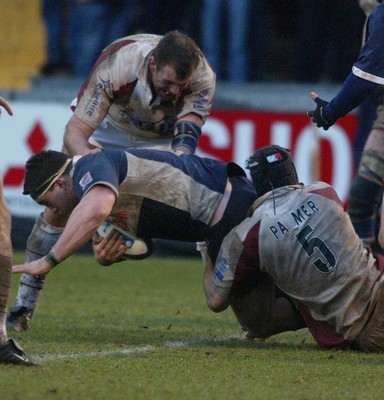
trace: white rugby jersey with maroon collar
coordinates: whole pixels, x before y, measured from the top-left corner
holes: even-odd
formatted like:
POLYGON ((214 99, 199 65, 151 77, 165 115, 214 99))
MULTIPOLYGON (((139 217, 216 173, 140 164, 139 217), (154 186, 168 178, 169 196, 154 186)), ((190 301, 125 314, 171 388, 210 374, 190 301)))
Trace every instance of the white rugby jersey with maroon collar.
POLYGON ((251 286, 251 281, 262 280, 265 273, 271 276, 276 285, 286 293, 307 307, 314 320, 324 322, 333 327, 337 333, 348 340, 352 340, 361 332, 376 302, 376 291, 381 274, 378 270, 373 256, 364 249, 334 189, 326 183, 317 182, 305 187, 301 185, 282 187, 259 198, 252 207, 254 211, 252 216, 247 218, 227 236, 223 242, 216 264, 214 278, 218 294, 226 298, 238 295, 245 288, 251 286))
MULTIPOLYGON (((191 112, 197 114, 205 121, 211 108, 215 87, 215 75, 202 53, 197 69, 193 75, 189 85, 182 90, 180 96, 173 102, 154 101, 147 77, 149 55, 160 40, 161 36, 149 34, 138 34, 119 39, 104 49, 89 76, 77 96, 77 104, 73 111, 76 117, 95 129, 106 119, 116 130, 137 138, 152 139, 166 139, 171 138, 176 120, 191 112)), ((106 135, 108 131, 103 130, 95 133, 91 140, 96 145, 98 138, 96 134, 106 135)), ((113 143, 121 148, 126 147, 125 143, 113 143)), ((115 140, 124 141, 122 134, 115 140)))

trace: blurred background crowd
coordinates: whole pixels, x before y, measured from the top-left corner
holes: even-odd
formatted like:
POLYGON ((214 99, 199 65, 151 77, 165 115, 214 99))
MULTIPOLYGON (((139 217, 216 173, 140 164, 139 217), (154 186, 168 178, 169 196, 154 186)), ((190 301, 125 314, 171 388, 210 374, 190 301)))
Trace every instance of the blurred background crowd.
MULTIPOLYGON (((239 83, 252 81, 273 80, 305 82, 317 82, 321 81, 341 83, 350 71, 361 45, 361 37, 365 16, 357 1, 343 0, 140 0, 12 0, 2 19, 2 37, 8 37, 13 31, 27 30, 27 25, 31 27, 23 42, 37 40, 40 32, 43 36, 44 52, 37 74, 44 76, 63 74, 83 79, 87 76, 102 49, 115 39, 135 33, 152 33, 161 34, 174 29, 179 29, 194 38, 204 52, 216 71, 218 81, 227 81, 239 83), (31 25, 33 15, 37 25, 41 23, 41 31, 31 25), (10 15, 12 9, 21 16, 10 15), (13 25, 8 24, 10 17, 13 25)), ((3 56, 11 44, 0 44, 3 56)))
POLYGON ((365 16, 356 1, 342 0, 162 0, 42 0, 42 13, 47 34, 47 62, 42 69, 42 74, 54 73, 64 69, 81 78, 86 77, 100 52, 108 44, 119 37, 140 32, 162 34, 174 29, 179 29, 193 37, 200 46, 215 69, 219 81, 244 82, 265 79, 287 79, 312 82, 322 79, 339 82, 345 79, 358 52, 361 42, 361 34, 365 16))

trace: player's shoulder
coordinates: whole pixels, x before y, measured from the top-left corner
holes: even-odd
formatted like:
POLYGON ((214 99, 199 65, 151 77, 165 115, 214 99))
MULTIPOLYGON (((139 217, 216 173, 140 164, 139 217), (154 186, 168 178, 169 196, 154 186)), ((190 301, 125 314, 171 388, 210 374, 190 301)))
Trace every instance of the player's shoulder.
POLYGON ((309 193, 307 194, 312 194, 320 196, 329 200, 331 200, 339 204, 340 205, 342 205, 342 202, 339 197, 335 189, 329 184, 325 182, 319 181, 310 184, 304 187, 305 192, 309 193))
POLYGON ((75 165, 75 169, 83 168, 99 168, 99 167, 103 168, 110 164, 112 165, 121 164, 126 162, 126 155, 123 150, 115 149, 106 149, 108 150, 100 151, 95 153, 89 154, 79 157, 76 161, 75 165))
POLYGON ((324 189, 328 188, 333 189, 331 185, 325 182, 321 181, 315 181, 311 183, 305 186, 304 185, 305 190, 310 191, 320 189, 324 189))
POLYGON ((159 35, 145 34, 137 34, 121 38, 110 44, 103 52, 104 56, 102 57, 106 63, 106 67, 117 80, 122 79, 122 84, 127 79, 129 80, 135 78, 136 76, 145 64, 148 55, 156 46, 161 38, 159 35))
POLYGON ((369 24, 372 25, 372 23, 377 23, 381 25, 382 26, 381 24, 384 23, 384 3, 379 5, 371 12, 371 13, 369 17, 369 24))
POLYGON ((117 40, 110 45, 112 47, 117 47, 121 48, 121 52, 134 52, 141 53, 147 55, 159 42, 162 36, 153 34, 136 34, 134 35, 130 35, 117 40))
POLYGON ((372 16, 373 15, 384 13, 384 3, 380 3, 382 4, 377 5, 372 11, 370 15, 372 16))
POLYGON ((212 68, 205 57, 201 56, 198 66, 195 72, 192 77, 191 81, 190 86, 192 90, 198 90, 204 88, 208 89, 212 87, 212 91, 211 95, 213 95, 216 83, 216 76, 212 68))
POLYGON ((159 42, 162 37, 162 36, 154 34, 149 34, 142 33, 138 34, 135 34, 122 37, 118 39, 117 39, 108 45, 107 48, 112 47, 121 47, 118 45, 127 45, 144 44, 148 44, 148 43, 154 46, 159 42))

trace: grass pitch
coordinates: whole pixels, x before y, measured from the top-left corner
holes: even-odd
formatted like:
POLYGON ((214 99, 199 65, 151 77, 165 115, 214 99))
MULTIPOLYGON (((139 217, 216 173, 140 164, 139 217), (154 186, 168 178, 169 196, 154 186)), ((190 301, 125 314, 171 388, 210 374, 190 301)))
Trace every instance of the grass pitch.
MULTIPOLYGON (((40 366, 28 368, 0 365, 0 399, 9 400, 49 399, 136 400, 179 400, 306 399, 382 399, 384 355, 362 354, 349 351, 328 351, 320 350, 306 330, 278 335, 265 342, 246 341, 231 311, 215 314, 206 307, 202 287, 203 266, 199 258, 151 258, 141 261, 123 263, 105 268, 98 266, 91 255, 77 255, 63 263, 48 275, 38 308, 28 331, 10 335, 21 342, 27 354, 39 362, 40 366)), ((12 286, 11 303, 15 297, 19 276, 15 275, 12 286)), ((16 253, 14 262, 21 262, 22 254, 16 253)))

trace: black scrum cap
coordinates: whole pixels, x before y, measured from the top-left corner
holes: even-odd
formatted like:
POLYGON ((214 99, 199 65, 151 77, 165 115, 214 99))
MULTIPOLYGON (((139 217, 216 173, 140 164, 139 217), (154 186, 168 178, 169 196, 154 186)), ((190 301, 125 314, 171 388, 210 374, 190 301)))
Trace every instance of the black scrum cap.
POLYGON ((246 168, 250 170, 250 174, 254 185, 258 195, 261 196, 267 192, 282 186, 298 184, 299 182, 295 166, 289 154, 289 150, 277 145, 270 145, 257 150, 246 162, 246 168))

